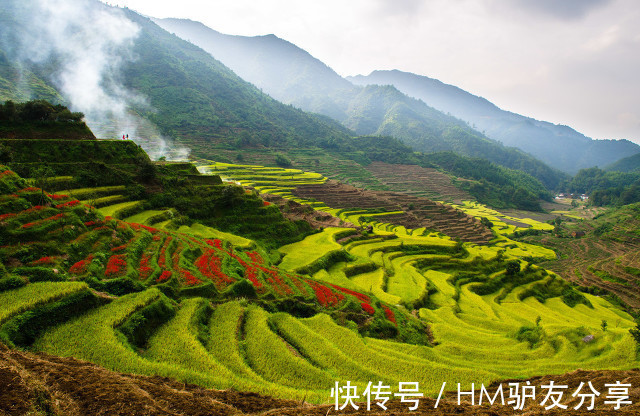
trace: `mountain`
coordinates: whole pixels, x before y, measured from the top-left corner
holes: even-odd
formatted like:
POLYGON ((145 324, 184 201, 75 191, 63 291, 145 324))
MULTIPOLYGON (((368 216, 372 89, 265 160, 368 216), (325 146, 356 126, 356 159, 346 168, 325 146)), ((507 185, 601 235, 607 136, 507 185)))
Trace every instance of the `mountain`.
MULTIPOLYGON (((130 47, 110 50, 113 60, 120 60, 122 64, 117 73, 109 74, 105 79, 116 79, 119 83, 111 87, 112 91, 120 89, 126 92, 115 97, 127 100, 128 110, 126 116, 149 122, 164 135, 172 137, 201 155, 206 156, 205 148, 213 144, 228 144, 237 139, 245 142, 277 145, 298 144, 329 137, 346 138, 353 134, 330 119, 309 114, 275 100, 242 79, 202 49, 167 32, 148 19, 128 9, 117 9, 96 1, 90 0, 82 4, 90 12, 112 14, 118 17, 120 23, 137 26, 137 35, 132 38, 130 47)), ((41 89, 27 89, 31 98, 54 98, 54 101, 72 100, 61 86, 60 78, 64 76, 69 64, 68 46, 51 47, 51 55, 41 60, 24 59, 25 49, 20 47, 35 34, 42 34, 38 21, 31 16, 29 2, 7 0, 0 12, 0 60, 2 81, 0 95, 4 99, 21 100, 26 96, 18 81, 28 79, 31 84, 42 85, 41 89)), ((75 30, 82 29, 83 22, 74 19, 68 26, 75 30)), ((108 118, 99 120, 101 125, 116 124, 108 118)), ((73 47, 76 38, 67 38, 58 43, 70 42, 73 47)), ((100 136, 101 128, 95 132, 100 136)))
POLYGON ((576 173, 579 169, 595 166, 605 166, 623 157, 640 152, 640 146, 627 140, 593 140, 566 126, 549 123, 502 110, 484 98, 473 95, 459 88, 425 76, 395 70, 391 71, 375 71, 366 76, 347 77, 348 80, 357 85, 392 85, 405 94, 421 100, 437 109, 466 121, 489 137, 499 141, 508 146, 516 147, 536 157, 553 167, 572 174, 576 173))
MULTIPOLYGON (((250 150, 263 154, 275 151, 280 155, 302 149, 318 154, 318 150, 330 152, 326 166, 313 165, 317 169, 334 172, 337 160, 346 158, 363 165, 376 161, 395 163, 434 165, 413 154, 412 150, 390 137, 381 137, 374 142, 365 138, 353 138, 354 132, 325 116, 310 114, 276 101, 239 77, 205 51, 169 33, 146 18, 126 9, 118 9, 90 0, 81 4, 88 5, 87 13, 98 12, 119 15, 119 25, 135 25, 137 32, 129 48, 115 51, 111 59, 123 62, 120 70, 110 76, 121 82, 111 87, 125 91, 127 96, 119 96, 129 106, 128 113, 113 116, 92 114, 87 120, 100 138, 118 137, 119 117, 134 124, 131 137, 156 159, 163 155, 173 158, 181 153, 163 149, 163 141, 153 139, 159 134, 174 138, 178 144, 187 145, 195 157, 219 160, 223 151, 234 151, 234 159, 246 156, 250 150)), ((500 147, 487 139, 479 139, 460 122, 426 106, 392 88, 386 87, 361 88, 352 86, 358 93, 352 100, 350 117, 344 120, 344 124, 360 133, 403 134, 402 124, 410 125, 414 119, 421 123, 415 135, 409 128, 404 136, 406 141, 421 150, 420 135, 426 132, 441 144, 431 146, 430 150, 460 149, 468 154, 474 139, 477 147, 500 147), (466 143, 460 144, 455 129, 470 136, 466 143), (453 130, 452 123, 459 123, 453 130)), ((52 101, 73 104, 74 99, 60 82, 60 76, 70 69, 63 58, 68 50, 49 47, 51 56, 43 60, 20 59, 25 53, 24 39, 29 39, 30 34, 40 35, 27 8, 16 2, 10 2, 0 12, 0 18, 4 24, 0 28, 6 77, 0 91, 4 99, 22 101, 25 96, 52 97, 52 101)), ((480 200, 498 206, 523 206, 529 198, 512 201, 513 189, 524 188, 533 199, 547 197, 547 193, 537 181, 523 180, 503 171, 494 178, 495 168, 482 165, 483 169, 473 171, 469 179, 486 180, 486 185, 472 191, 480 200)), ((554 187, 557 182, 556 174, 541 163, 510 149, 517 163, 531 162, 546 187, 554 187)), ((93 27, 88 27, 84 35, 68 40, 76 47, 79 38, 92 36, 93 27)), ((456 176, 467 178, 472 171, 465 169, 456 176)), ((121 102, 109 102, 103 107, 118 106, 121 102)), ((342 79, 334 88, 350 84, 342 79)), ((73 20, 67 24, 71 27, 83 23, 73 20)), ((85 111, 85 107, 78 103, 75 109, 85 111)), ((106 93, 91 91, 90 96, 106 93)))
POLYGON ((304 50, 272 34, 263 36, 249 37, 223 34, 195 21, 171 18, 153 19, 159 26, 204 49, 231 69, 242 78, 251 82, 278 100, 306 110, 324 114, 342 122, 346 117, 348 102, 346 98, 341 101, 329 96, 341 92, 347 97, 353 94, 357 88, 348 81, 341 77, 330 68, 304 50))
POLYGON ((627 157, 619 160, 605 167, 604 170, 609 171, 627 172, 640 171, 640 153, 627 157))
POLYGON ((548 187, 553 188, 565 177, 534 158, 514 148, 508 148, 486 137, 463 122, 404 94, 392 87, 378 86, 361 87, 351 84, 310 54, 294 45, 273 35, 253 37, 231 36, 222 34, 199 23, 188 20, 174 19, 158 19, 153 20, 167 30, 201 47, 247 80, 282 102, 331 117, 359 135, 390 135, 401 140, 416 150, 425 152, 452 151, 468 156, 484 158, 509 168, 520 169, 539 179, 548 187))

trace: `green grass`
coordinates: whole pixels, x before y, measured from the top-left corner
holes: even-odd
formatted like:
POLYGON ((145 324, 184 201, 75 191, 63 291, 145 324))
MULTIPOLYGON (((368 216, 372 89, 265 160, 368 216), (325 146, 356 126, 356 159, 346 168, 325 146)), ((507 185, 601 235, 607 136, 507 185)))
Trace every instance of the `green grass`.
POLYGON ((178 228, 178 232, 203 238, 212 239, 216 238, 230 242, 234 246, 245 248, 249 248, 255 246, 255 243, 251 240, 232 234, 223 232, 207 226, 197 223, 190 226, 183 225, 178 228))
POLYGON ((63 195, 68 195, 74 197, 78 199, 83 199, 95 196, 102 196, 109 195, 123 191, 127 188, 123 185, 119 185, 117 186, 110 186, 87 188, 82 188, 58 191, 56 194, 63 195))
POLYGON ((297 270, 309 265, 318 260, 332 251, 341 250, 342 246, 335 241, 336 234, 346 230, 345 228, 328 228, 319 233, 308 236, 302 241, 281 247, 279 251, 285 255, 278 267, 286 270, 297 270))
POLYGON ((154 221, 155 218, 160 218, 167 214, 167 210, 146 210, 141 212, 134 215, 128 217, 123 220, 130 223, 136 223, 150 225, 158 221, 154 221))
POLYGON ((0 292, 0 323, 1 323, 12 317, 35 307, 39 305, 55 301, 72 294, 83 290, 87 288, 86 283, 74 282, 42 282, 40 283, 33 283, 21 288, 0 292))
POLYGON ((110 205, 97 209, 104 217, 109 216, 119 218, 118 216, 119 212, 135 209, 139 206, 141 206, 144 201, 130 201, 121 203, 118 204, 110 205))

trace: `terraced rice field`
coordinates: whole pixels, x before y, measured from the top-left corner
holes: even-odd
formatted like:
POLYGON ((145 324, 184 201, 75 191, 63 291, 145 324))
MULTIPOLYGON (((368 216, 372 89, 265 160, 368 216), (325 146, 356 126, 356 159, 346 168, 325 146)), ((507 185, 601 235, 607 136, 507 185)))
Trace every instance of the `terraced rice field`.
MULTIPOLYGON (((313 402, 328 402, 333 381, 350 381, 359 387, 379 380, 394 387, 405 381, 419 382, 422 393, 436 396, 444 381, 465 386, 544 374, 559 374, 578 369, 629 369, 638 367, 635 344, 628 330, 636 325, 632 317, 602 297, 578 293, 559 278, 530 262, 548 255, 544 248, 507 239, 512 226, 494 216, 498 237, 484 245, 454 240, 433 230, 385 223, 396 205, 389 203, 387 212, 376 212, 372 207, 337 207, 304 198, 298 199, 357 225, 371 225, 371 230, 330 228, 281 249, 282 259, 278 265, 270 264, 267 254, 243 240, 204 237, 212 231, 194 225, 178 231, 105 218, 96 211, 84 209, 77 200, 62 197, 52 206, 25 207, 21 203, 41 190, 12 188, 0 201, 16 210, 1 214, 2 232, 8 243, 0 247, 2 259, 22 257, 25 245, 42 254, 7 267, 11 271, 25 276, 0 285, 0 338, 28 319, 42 319, 46 324, 30 347, 38 351, 84 359, 122 372, 164 376, 207 387, 243 390, 313 402), (63 314, 73 296, 88 289, 101 301, 76 314, 63 314), (380 325, 374 337, 363 331, 371 321, 380 325), (41 278, 85 280, 81 282, 35 282, 41 278), (50 252, 53 240, 68 251, 50 252), (425 322, 432 341, 423 341, 425 322), (401 332, 414 326, 423 332, 401 332), (508 271, 517 262, 519 271, 508 271)), ((277 185, 264 184, 252 168, 255 177, 241 179, 265 190, 293 197, 291 190, 302 182, 324 182, 324 178, 309 174, 269 168, 263 170, 277 185)), ((477 204, 466 208, 484 216, 491 213, 477 204)), ((123 214, 125 206, 113 205, 110 212, 123 214)), ((465 215, 453 214, 472 227, 465 215)))
POLYGON ((588 233, 584 238, 560 238, 553 236, 543 236, 527 238, 527 240, 553 247, 558 253, 558 258, 540 264, 569 280, 584 286, 595 286, 606 290, 619 296, 625 303, 634 308, 640 308, 640 245, 627 242, 623 243, 615 240, 598 238, 588 233))
MULTIPOLYGON (((368 170, 360 164, 341 155, 327 152, 315 148, 313 149, 288 149, 286 155, 292 162, 294 168, 319 173, 330 179, 336 180, 370 190, 390 190, 383 184, 368 170)), ((237 162, 238 152, 221 149, 216 149, 208 153, 215 153, 216 160, 227 163, 236 163, 263 166, 276 166, 276 157, 278 153, 260 150, 243 149, 242 154, 243 163, 237 162)), ((198 164, 206 164, 209 162, 203 161, 198 164)))
POLYGON ((370 191, 365 191, 346 185, 333 182, 328 182, 322 185, 315 185, 299 186, 293 191, 293 195, 310 200, 321 201, 331 208, 354 211, 365 210, 362 215, 365 219, 373 215, 378 222, 390 223, 409 229, 425 228, 441 232, 454 238, 477 243, 485 243, 494 238, 492 234, 476 220, 449 206, 426 199, 398 193, 370 191), (367 210, 377 210, 367 214, 367 210))
MULTIPOLYGON (((508 298, 500 306, 488 298, 464 297, 458 312, 446 304, 435 310, 422 309, 419 315, 433 323, 431 329, 439 344, 434 347, 418 346, 361 337, 350 329, 338 325, 329 316, 321 314, 303 320, 284 313, 269 313, 258 307, 235 301, 217 305, 212 313, 202 313, 203 308, 211 307, 208 300, 197 298, 185 300, 178 306, 177 314, 153 333, 142 356, 123 345, 118 337, 118 329, 134 312, 164 298, 156 288, 143 292, 124 296, 109 304, 52 329, 36 342, 36 350, 64 356, 73 356, 126 372, 165 376, 209 387, 239 389, 316 402, 326 402, 334 380, 349 380, 362 388, 371 380, 381 380, 392 385, 408 380, 417 381, 426 394, 437 394, 443 380, 454 380, 467 387, 472 383, 489 383, 500 378, 527 377, 536 374, 558 374, 576 368, 632 368, 635 364, 635 351, 626 331, 633 323, 628 316, 612 309, 601 299, 592 296, 593 309, 581 306, 570 308, 560 302, 549 301, 545 305, 529 299, 523 303, 508 298), (523 323, 532 325, 537 316, 541 316, 544 338, 533 348, 511 336, 523 323), (612 323, 606 333, 599 329, 602 317, 612 323), (595 340, 587 345, 580 340, 586 333, 595 335, 595 340), (204 339, 199 330, 200 321, 208 330, 204 339)), ((8 293, 21 297, 24 288, 8 293)))
POLYGON ((415 196, 428 198, 434 200, 459 203, 465 200, 473 200, 473 196, 453 185, 451 177, 433 168, 426 168, 416 165, 406 165, 390 164, 382 162, 373 162, 367 166, 367 170, 372 173, 375 177, 391 190, 404 193, 415 196))

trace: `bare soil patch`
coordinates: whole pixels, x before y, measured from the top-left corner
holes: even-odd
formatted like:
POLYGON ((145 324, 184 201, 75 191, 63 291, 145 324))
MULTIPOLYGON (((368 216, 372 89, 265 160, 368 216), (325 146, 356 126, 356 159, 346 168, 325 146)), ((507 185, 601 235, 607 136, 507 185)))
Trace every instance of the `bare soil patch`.
MULTIPOLYGON (((372 415, 381 416, 404 415, 549 415, 636 415, 640 413, 640 370, 620 371, 576 371, 562 375, 545 376, 529 379, 537 387, 552 382, 569 386, 562 402, 573 408, 580 401, 570 395, 581 383, 590 381, 601 394, 597 399, 595 413, 582 409, 577 411, 557 409, 546 411, 538 404, 544 397, 539 391, 536 403, 529 401, 523 411, 514 411, 510 405, 472 406, 467 399, 458 406, 456 392, 447 393, 434 409, 436 399, 422 398, 418 411, 409 411, 408 406, 395 397, 388 401, 388 410, 384 411, 373 404, 371 412, 366 410, 366 403, 357 403, 361 407, 357 411, 349 407, 342 411, 336 411, 332 405, 313 405, 290 400, 277 399, 249 392, 225 391, 207 389, 166 378, 141 376, 117 373, 92 364, 74 359, 11 350, 0 344, 0 415, 65 415, 69 416, 102 415, 160 415, 183 416, 252 415, 279 415, 283 416, 304 415, 324 416, 329 415, 372 415), (604 385, 617 381, 630 384, 629 395, 633 404, 623 406, 618 410, 612 410, 612 405, 605 405, 607 390, 604 385)), ((508 395, 508 383, 513 379, 501 382, 508 395)), ((493 392, 497 384, 488 391, 493 392)), ((476 401, 480 392, 476 390, 476 401)))

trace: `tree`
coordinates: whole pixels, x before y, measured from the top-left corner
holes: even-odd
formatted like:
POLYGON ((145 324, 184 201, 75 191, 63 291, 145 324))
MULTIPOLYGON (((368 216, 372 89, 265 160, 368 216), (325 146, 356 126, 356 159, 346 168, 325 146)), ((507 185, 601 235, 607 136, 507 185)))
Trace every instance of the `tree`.
POLYGON ((511 261, 507 263, 506 270, 506 274, 509 276, 513 276, 518 273, 519 273, 521 269, 520 262, 518 261, 511 261))
POLYGON ((605 332, 607 329, 608 325, 607 321, 603 319, 601 323, 601 327, 603 332, 605 332))
POLYGON ((45 165, 41 165, 31 172, 36 186, 41 189, 40 205, 42 205, 46 199, 44 193, 44 189, 48 183, 48 178, 54 176, 54 172, 49 166, 45 165))
POLYGON ((292 164, 291 160, 290 160, 285 156, 281 154, 278 154, 275 159, 276 164, 281 167, 290 167, 292 164))

